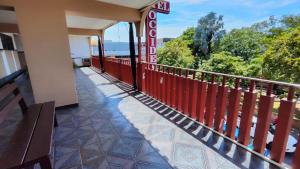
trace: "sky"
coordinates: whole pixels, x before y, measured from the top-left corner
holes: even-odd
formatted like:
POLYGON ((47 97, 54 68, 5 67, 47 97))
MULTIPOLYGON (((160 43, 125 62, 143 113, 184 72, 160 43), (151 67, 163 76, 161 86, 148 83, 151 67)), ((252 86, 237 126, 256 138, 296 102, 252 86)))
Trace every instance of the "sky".
MULTIPOLYGON (((180 36, 185 29, 189 27, 193 27, 197 26, 197 21, 211 11, 223 16, 224 28, 228 31, 234 28, 239 28, 249 26, 253 24, 267 19, 271 16, 278 18, 284 15, 296 14, 300 14, 300 0, 170 0, 171 8, 170 14, 158 14, 157 19, 158 29, 157 27, 158 34, 158 38, 166 38, 164 37, 174 38, 180 36)), ((122 22, 108 29, 105 33, 105 39, 117 42, 128 42, 128 23, 122 22)))

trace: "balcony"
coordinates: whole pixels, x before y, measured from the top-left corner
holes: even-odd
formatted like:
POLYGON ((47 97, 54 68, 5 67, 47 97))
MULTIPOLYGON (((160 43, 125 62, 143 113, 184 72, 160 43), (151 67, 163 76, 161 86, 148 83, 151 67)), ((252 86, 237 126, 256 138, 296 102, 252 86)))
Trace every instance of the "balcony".
MULTIPOLYGON (((280 168, 277 164, 270 160, 249 151, 235 142, 219 134, 203 124, 149 96, 134 90, 127 84, 116 79, 108 74, 99 74, 91 68, 82 68, 75 71, 77 89, 80 105, 75 108, 68 108, 57 110, 59 127, 56 129, 54 137, 53 160, 55 168, 111 168, 115 167, 124 168, 235 168, 280 168)), ((30 84, 28 80, 18 82, 22 90, 22 94, 26 96, 26 100, 32 103, 32 94, 30 90, 30 84)), ((4 126, 9 132, 10 126, 19 117, 11 117, 9 125, 4 126)))
MULTIPOLYGON (((198 125, 211 132, 212 137, 205 141, 209 142, 208 147, 214 147, 219 141, 214 139, 215 136, 221 137, 222 139, 251 154, 278 166, 287 167, 293 163, 294 153, 286 153, 286 143, 290 144, 291 136, 296 141, 298 131, 291 125, 295 126, 295 122, 293 119, 296 104, 295 95, 295 89, 299 89, 298 85, 252 78, 243 77, 211 72, 201 72, 194 70, 178 68, 162 65, 156 65, 143 63, 141 68, 143 72, 142 84, 143 95, 141 101, 158 113, 170 118, 169 120, 174 122, 190 134, 196 132, 198 125), (286 99, 279 99, 276 95, 274 86, 286 91, 287 95, 286 99), (280 107, 276 116, 273 112, 274 102, 280 102, 280 107), (271 130, 273 125, 277 127, 271 130), (216 142, 211 143, 211 139, 216 142)), ((131 74, 129 61, 122 59, 104 58, 104 68, 106 72, 115 78, 128 84, 132 84, 131 74)), ((97 57, 93 57, 92 65, 99 68, 97 57)), ((214 149, 220 153, 220 147, 214 149)), ((231 148, 227 151, 232 151, 237 148, 231 148)), ((245 158, 241 163, 247 163, 245 158)), ((296 145, 291 149, 296 149, 296 145)), ((246 168, 253 167, 248 165, 246 168)))

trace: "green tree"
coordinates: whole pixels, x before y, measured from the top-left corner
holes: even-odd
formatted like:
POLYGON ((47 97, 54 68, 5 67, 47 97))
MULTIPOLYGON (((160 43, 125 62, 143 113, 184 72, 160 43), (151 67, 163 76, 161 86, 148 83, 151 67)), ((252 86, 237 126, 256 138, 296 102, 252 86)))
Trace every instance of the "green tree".
POLYGON ((186 41, 186 42, 188 46, 191 50, 192 51, 193 51, 195 47, 194 45, 195 29, 194 27, 190 27, 186 29, 180 37, 179 35, 179 39, 185 41, 186 41))
POLYGON ((213 49, 213 45, 217 46, 219 41, 223 36, 225 34, 225 30, 223 28, 224 25, 223 20, 223 16, 221 15, 218 16, 215 12, 211 12, 210 13, 203 17, 199 19, 195 34, 195 51, 196 56, 202 57, 206 60, 210 58, 210 54, 212 53, 213 49))
POLYGON ((282 17, 281 22, 284 26, 284 27, 289 28, 295 28, 300 26, 300 15, 286 15, 288 16, 283 16, 283 19, 282 17))
POLYGON ((258 56, 258 57, 251 59, 249 63, 247 64, 248 66, 246 68, 246 76, 253 77, 262 78, 262 72, 263 58, 262 56, 258 56))
POLYGON ((192 52, 188 46, 188 43, 177 38, 166 43, 164 47, 158 49, 157 53, 158 59, 158 63, 161 64, 172 66, 189 68, 193 68, 194 57, 192 54, 192 52))
POLYGON ((273 39, 270 46, 263 56, 264 57, 263 62, 263 76, 269 79, 276 80, 285 81, 289 82, 300 83, 300 27, 291 30, 281 34, 281 35, 273 39))
POLYGON ((245 62, 239 57, 237 57, 230 54, 232 53, 226 52, 219 52, 221 53, 212 54, 211 58, 208 60, 203 62, 202 66, 200 69, 208 71, 224 73, 228 74, 239 75, 245 75, 246 67, 245 62))
POLYGON ((230 32, 226 35, 224 37, 221 41, 220 44, 220 50, 230 52, 232 55, 241 57, 246 61, 248 61, 263 53, 265 48, 263 40, 264 34, 260 32, 258 32, 248 28, 244 28, 240 29, 235 29, 230 32))

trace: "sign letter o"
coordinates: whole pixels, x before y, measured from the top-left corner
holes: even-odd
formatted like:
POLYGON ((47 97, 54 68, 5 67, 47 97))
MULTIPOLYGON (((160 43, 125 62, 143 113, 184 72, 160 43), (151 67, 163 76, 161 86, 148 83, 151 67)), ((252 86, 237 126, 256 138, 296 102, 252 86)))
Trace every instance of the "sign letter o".
POLYGON ((152 20, 156 19, 156 12, 152 10, 148 13, 150 14, 148 15, 150 19, 154 19, 152 20))

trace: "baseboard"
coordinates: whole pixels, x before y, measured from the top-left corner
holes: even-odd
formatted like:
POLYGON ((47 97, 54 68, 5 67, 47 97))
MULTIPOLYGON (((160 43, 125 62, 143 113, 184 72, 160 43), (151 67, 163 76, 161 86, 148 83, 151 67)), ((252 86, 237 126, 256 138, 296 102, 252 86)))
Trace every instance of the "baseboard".
POLYGON ((79 103, 76 103, 72 104, 61 106, 55 108, 55 110, 58 110, 70 108, 74 108, 79 106, 79 103))

